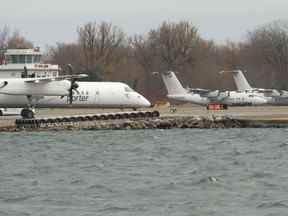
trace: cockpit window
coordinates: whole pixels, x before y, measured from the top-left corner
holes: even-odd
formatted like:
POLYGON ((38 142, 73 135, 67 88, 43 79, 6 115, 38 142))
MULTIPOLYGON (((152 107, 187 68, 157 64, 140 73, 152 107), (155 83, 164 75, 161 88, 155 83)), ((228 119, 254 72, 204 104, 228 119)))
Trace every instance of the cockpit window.
POLYGON ((124 87, 125 92, 134 92, 134 90, 127 86, 124 87))

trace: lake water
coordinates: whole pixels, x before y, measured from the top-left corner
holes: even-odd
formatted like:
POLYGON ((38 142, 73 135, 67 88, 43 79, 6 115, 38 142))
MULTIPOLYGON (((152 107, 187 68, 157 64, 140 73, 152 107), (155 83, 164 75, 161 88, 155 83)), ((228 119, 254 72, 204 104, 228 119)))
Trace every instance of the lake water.
POLYGON ((137 216, 177 215, 181 216, 208 215, 230 216, 257 215, 261 216, 287 215, 288 209, 288 129, 218 129, 212 130, 184 129, 167 130, 72 131, 58 132, 34 132, 0 133, 0 216, 7 216, 41 216, 92 216, 96 215, 137 216))

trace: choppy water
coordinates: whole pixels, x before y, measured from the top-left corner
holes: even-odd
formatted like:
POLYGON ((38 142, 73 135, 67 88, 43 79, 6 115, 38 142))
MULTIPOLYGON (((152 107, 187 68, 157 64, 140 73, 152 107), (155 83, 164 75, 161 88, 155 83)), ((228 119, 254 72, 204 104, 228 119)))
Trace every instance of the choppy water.
POLYGON ((61 216, 128 215, 156 215, 178 215, 182 216, 207 215, 242 215, 270 215, 287 215, 288 209, 288 129, 248 129, 188 130, 147 130, 125 131, 84 131, 68 132, 14 133, 0 134, 0 216, 57 215, 61 216))

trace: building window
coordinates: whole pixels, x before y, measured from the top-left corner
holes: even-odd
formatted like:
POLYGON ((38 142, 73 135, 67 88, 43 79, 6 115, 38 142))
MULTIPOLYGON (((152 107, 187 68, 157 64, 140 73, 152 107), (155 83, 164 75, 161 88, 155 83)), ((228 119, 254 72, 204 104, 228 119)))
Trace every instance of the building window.
POLYGON ((17 64, 18 62, 18 56, 16 55, 11 55, 11 59, 13 64, 17 64))
POLYGON ((23 63, 24 65, 25 61, 25 55, 19 55, 19 62, 17 63, 23 63))
POLYGON ((26 63, 32 63, 32 56, 31 55, 27 55, 26 58, 26 63))
POLYGON ((5 56, 6 64, 11 64, 12 62, 11 57, 9 56, 5 56))
POLYGON ((38 55, 34 55, 33 58, 33 63, 40 63, 40 56, 38 55))

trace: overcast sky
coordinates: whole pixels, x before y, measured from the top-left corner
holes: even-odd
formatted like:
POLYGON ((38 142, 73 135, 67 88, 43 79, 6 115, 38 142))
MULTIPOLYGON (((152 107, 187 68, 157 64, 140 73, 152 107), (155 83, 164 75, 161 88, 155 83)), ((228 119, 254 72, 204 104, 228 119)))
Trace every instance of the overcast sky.
POLYGON ((219 43, 225 42, 227 40, 237 41, 244 40, 247 32, 261 25, 277 20, 288 20, 288 0, 190 0, 100 0, 28 0, 9 0, 1 2, 0 27, 2 28, 6 25, 12 29, 18 29, 22 35, 23 35, 37 46, 55 45, 56 42, 69 42, 77 40, 77 27, 91 21, 107 21, 122 28, 127 34, 132 35, 139 33, 145 33, 151 29, 156 28, 164 21, 178 21, 183 20, 191 22, 198 27, 201 36, 207 39, 212 39, 219 43))

